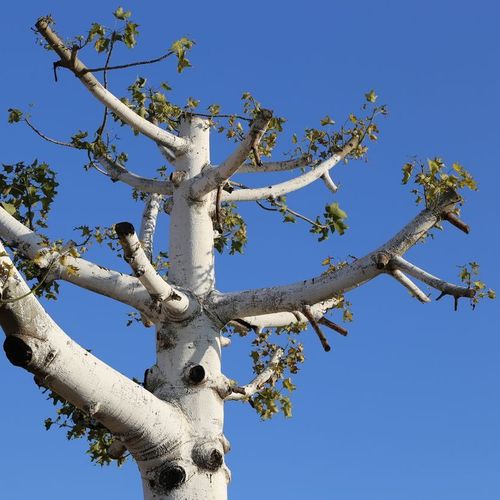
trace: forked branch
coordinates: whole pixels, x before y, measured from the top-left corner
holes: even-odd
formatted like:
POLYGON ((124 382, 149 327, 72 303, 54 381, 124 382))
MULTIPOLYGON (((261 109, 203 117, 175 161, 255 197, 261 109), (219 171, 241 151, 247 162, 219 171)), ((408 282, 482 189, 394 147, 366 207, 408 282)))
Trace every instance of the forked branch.
POLYGON ((204 170, 193 182, 191 188, 191 197, 194 199, 199 199, 220 186, 223 186, 227 180, 239 170, 248 156, 258 145, 267 128, 272 117, 272 112, 266 109, 262 109, 251 124, 249 132, 228 159, 217 167, 204 170))
MULTIPOLYGON (((378 256, 382 254, 388 255, 390 259, 402 255, 426 234, 439 220, 444 210, 451 209, 459 200, 455 192, 449 190, 438 200, 432 208, 426 208, 389 241, 368 255, 330 273, 289 285, 249 290, 225 294, 213 293, 211 299, 211 306, 216 312, 217 316, 228 321, 232 319, 241 317, 301 309, 304 304, 314 304, 346 292, 374 278, 384 271, 384 265, 379 262, 378 256)), ((407 273, 407 269, 399 269, 407 273)))
POLYGON ((254 201, 282 196, 305 187, 320 178, 351 152, 357 146, 359 142, 357 138, 352 138, 343 148, 340 152, 333 155, 319 164, 309 171, 299 176, 287 181, 277 184, 260 188, 236 190, 230 193, 224 193, 223 201, 233 202, 234 201, 254 201))
POLYGON ((0 306, 0 324, 6 335, 4 349, 10 362, 35 374, 38 383, 54 391, 60 396, 97 420, 116 436, 121 437, 125 445, 140 463, 142 469, 156 466, 155 459, 147 458, 142 451, 168 442, 173 443, 183 433, 189 432, 186 417, 175 405, 162 401, 141 386, 110 367, 77 344, 62 331, 32 294, 27 294, 29 288, 0 244, 0 292, 4 301, 0 306), (9 300, 23 295, 27 297, 19 301, 9 300), (144 429, 151 430, 145 434, 144 429))
POLYGON ((410 263, 400 256, 393 256, 390 262, 391 267, 406 273, 434 288, 442 292, 441 296, 446 295, 451 295, 456 298, 465 297, 472 297, 476 294, 473 289, 452 284, 441 279, 410 263))
POLYGON ((50 27, 51 21, 49 17, 42 17, 36 23, 36 29, 60 58, 59 65, 69 69, 87 88, 94 97, 95 97, 111 111, 117 115, 120 119, 134 129, 158 143, 163 145, 169 148, 179 155, 185 152, 188 148, 188 144, 186 140, 171 133, 153 124, 140 116, 122 102, 102 85, 77 56, 77 51, 68 48, 54 30, 50 27))
MULTIPOLYGON (((279 328, 288 327, 298 323, 306 323, 309 321, 302 311, 296 310, 297 311, 285 312, 286 311, 281 312, 238 318, 239 327, 247 325, 246 329, 253 329, 259 331, 265 328, 279 328)), ((328 310, 339 304, 339 299, 333 298, 326 301, 321 302, 310 307, 311 313, 317 322, 321 322, 321 319, 328 310)))
POLYGON ((112 298, 135 308, 153 320, 155 316, 153 305, 146 290, 138 279, 110 270, 81 258, 73 256, 67 251, 51 248, 45 239, 22 224, 0 207, 0 238, 12 247, 16 247, 23 255, 32 260, 42 269, 46 270, 50 267, 51 279, 61 279, 81 287, 112 298))

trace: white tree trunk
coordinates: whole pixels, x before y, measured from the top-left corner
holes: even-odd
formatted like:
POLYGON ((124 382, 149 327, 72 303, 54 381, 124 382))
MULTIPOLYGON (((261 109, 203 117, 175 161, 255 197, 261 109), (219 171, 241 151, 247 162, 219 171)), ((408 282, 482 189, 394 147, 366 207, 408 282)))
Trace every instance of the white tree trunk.
POLYGON ((190 180, 202 172, 202 168, 209 166, 209 128, 205 119, 193 117, 184 121, 181 128, 181 134, 190 144, 189 150, 176 161, 177 172, 173 175, 174 184, 173 203, 170 218, 169 282, 195 297, 198 302, 197 308, 187 321, 177 322, 175 316, 157 326, 157 363, 147 372, 146 387, 162 400, 174 402, 185 414, 192 430, 191 441, 182 440, 186 458, 189 463, 185 464, 186 481, 162 496, 148 482, 144 482, 145 499, 159 499, 222 500, 226 498, 229 472, 224 463, 224 454, 229 448, 223 433, 223 410, 224 398, 228 392, 228 384, 221 372, 221 357, 220 322, 209 317, 203 306, 203 299, 214 287, 213 225, 210 213, 213 198, 210 194, 196 201, 189 197, 190 180))

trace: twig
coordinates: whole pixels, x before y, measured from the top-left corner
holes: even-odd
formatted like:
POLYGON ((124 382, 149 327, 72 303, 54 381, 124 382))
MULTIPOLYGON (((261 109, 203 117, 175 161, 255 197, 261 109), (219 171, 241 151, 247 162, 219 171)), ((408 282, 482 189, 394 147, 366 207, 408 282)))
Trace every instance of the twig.
POLYGON ((323 349, 327 352, 331 350, 331 348, 325 336, 321 330, 317 322, 312 313, 310 306, 307 305, 303 307, 302 311, 304 315, 308 320, 316 333, 322 345, 323 349))
POLYGON ((272 357, 267 366, 261 373, 256 376, 252 382, 242 387, 234 386, 231 388, 232 392, 224 399, 229 400, 245 400, 249 398, 261 389, 264 384, 274 375, 277 366, 284 353, 283 348, 278 348, 272 357))
POLYGON ((43 139, 53 144, 71 148, 76 149, 81 149, 74 145, 74 144, 54 139, 49 137, 43 133, 30 122, 28 118, 24 118, 24 122, 39 136, 43 139))
POLYGON ((460 230, 467 234, 469 234, 470 230, 470 228, 467 224, 457 217, 454 213, 450 212, 445 212, 442 216, 443 219, 448 221, 451 224, 460 230))
POLYGON ((318 320, 318 324, 319 323, 331 329, 344 336, 348 336, 348 331, 344 328, 325 317, 323 317, 318 320))
POLYGON ((94 68, 86 68, 78 72, 81 75, 91 72, 92 73, 104 71, 104 72, 112 70, 124 69, 137 66, 144 65, 153 64, 161 61, 174 54, 174 51, 170 51, 155 59, 139 61, 131 63, 113 66, 106 66, 94 68))

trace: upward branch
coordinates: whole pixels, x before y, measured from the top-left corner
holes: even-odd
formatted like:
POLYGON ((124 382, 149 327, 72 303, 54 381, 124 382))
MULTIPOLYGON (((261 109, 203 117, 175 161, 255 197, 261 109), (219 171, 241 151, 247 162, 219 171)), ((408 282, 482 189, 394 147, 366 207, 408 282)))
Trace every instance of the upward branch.
POLYGON ((229 158, 216 168, 205 170, 199 177, 195 179, 191 187, 191 197, 195 199, 200 199, 211 191, 223 185, 233 175, 238 171, 252 150, 256 150, 259 143, 267 128, 272 117, 272 112, 263 108, 258 114, 251 126, 249 132, 229 158))
POLYGON ((50 18, 46 17, 42 17, 36 23, 36 29, 43 37, 60 58, 58 65, 66 68, 73 72, 76 77, 85 85, 90 92, 95 97, 110 110, 131 127, 141 133, 158 143, 172 149, 178 156, 187 150, 188 145, 186 140, 170 133, 146 120, 137 114, 106 89, 94 76, 77 56, 77 50, 68 48, 57 34, 50 26, 51 22, 50 18))
POLYGON ((233 201, 254 201, 281 196, 300 189, 310 184, 320 178, 351 152, 359 143, 358 138, 352 138, 342 149, 340 152, 333 155, 320 163, 313 169, 305 173, 290 180, 274 185, 252 189, 244 189, 236 190, 230 193, 224 193, 223 200, 228 202, 233 201))

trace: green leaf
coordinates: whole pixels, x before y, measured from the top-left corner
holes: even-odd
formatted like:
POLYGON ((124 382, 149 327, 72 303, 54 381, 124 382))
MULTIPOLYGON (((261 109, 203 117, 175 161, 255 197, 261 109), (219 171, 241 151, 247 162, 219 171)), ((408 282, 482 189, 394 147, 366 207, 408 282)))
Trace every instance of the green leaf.
POLYGON ((339 204, 335 202, 330 204, 325 207, 326 212, 333 218, 336 219, 343 219, 347 218, 347 213, 341 209, 340 210, 339 204))
POLYGON ((335 121, 332 119, 327 114, 327 116, 323 118, 320 122, 322 126, 328 125, 332 125, 335 124, 335 121))
POLYGON ((367 101, 367 102, 374 103, 376 102, 378 96, 376 95, 374 90, 373 89, 364 95, 367 101))
POLYGON ((16 207, 12 203, 0 202, 0 205, 13 217, 16 212, 16 207))
POLYGON ((136 37, 139 33, 138 29, 137 31, 138 24, 130 22, 127 22, 124 32, 123 37, 123 41, 128 48, 132 48, 136 45, 137 41, 136 42, 136 37))
POLYGON ((114 17, 120 20, 124 20, 130 17, 131 16, 131 12, 129 11, 123 11, 125 10, 121 7, 117 7, 119 8, 113 13, 114 17))
POLYGON ((9 112, 8 119, 8 123, 16 123, 21 121, 23 114, 21 110, 14 108, 9 108, 8 111, 9 112))
POLYGON ((402 169, 403 173, 403 177, 402 182, 403 184, 407 184, 412 174, 414 166, 412 163, 406 163, 403 167, 402 169))

